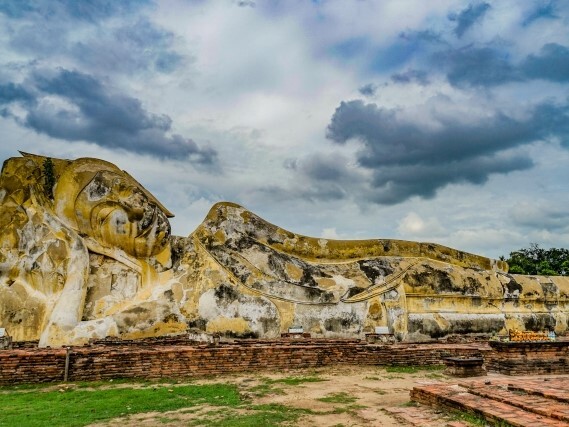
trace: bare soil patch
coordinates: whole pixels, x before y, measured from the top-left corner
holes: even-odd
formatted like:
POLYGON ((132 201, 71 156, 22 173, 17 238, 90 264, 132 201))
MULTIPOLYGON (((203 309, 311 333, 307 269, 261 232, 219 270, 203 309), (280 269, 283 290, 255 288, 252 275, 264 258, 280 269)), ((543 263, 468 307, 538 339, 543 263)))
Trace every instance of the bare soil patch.
MULTIPOLYGON (((415 384, 427 384, 435 382, 450 382, 454 380, 443 375, 441 370, 420 370, 414 373, 402 372, 388 372, 385 367, 363 366, 340 366, 289 371, 276 373, 271 372, 246 373, 192 381, 191 384, 221 383, 236 384, 242 397, 252 405, 267 405, 276 404, 308 411, 293 424, 299 426, 402 426, 403 422, 384 412, 384 408, 403 405, 409 402, 409 392, 415 384)), ((172 426, 193 425, 205 425, 223 419, 223 411, 209 406, 200 406, 164 413, 149 412, 115 419, 96 425, 130 427, 162 425, 172 426)), ((231 409, 239 413, 245 413, 249 410, 245 404, 243 408, 231 409)))

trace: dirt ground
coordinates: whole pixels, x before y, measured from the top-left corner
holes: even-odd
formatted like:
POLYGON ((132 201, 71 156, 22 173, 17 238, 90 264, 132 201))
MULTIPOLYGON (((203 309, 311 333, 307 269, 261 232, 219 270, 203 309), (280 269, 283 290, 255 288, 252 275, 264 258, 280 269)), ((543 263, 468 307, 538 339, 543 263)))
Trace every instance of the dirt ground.
MULTIPOLYGON (((293 424, 296 426, 321 426, 325 427, 340 426, 401 426, 405 424, 383 411, 383 408, 399 406, 409 403, 409 392, 415 384, 423 384, 435 382, 450 382, 454 379, 444 376, 441 370, 421 370, 415 373, 389 372, 384 368, 369 366, 340 366, 315 369, 288 371, 277 373, 268 372, 248 373, 237 375, 220 376, 214 379, 192 381, 192 385, 217 382, 237 385, 241 396, 255 404, 280 404, 289 407, 308 409, 326 414, 306 414, 293 424), (291 377, 309 377, 321 379, 317 382, 302 382, 298 384, 288 384, 274 381, 291 377), (332 400, 327 402, 321 398, 332 400)), ((181 410, 164 413, 148 413, 132 415, 127 418, 118 418, 96 426, 115 427, 168 425, 173 426, 187 425, 189 421, 207 418, 212 412, 212 407, 198 407, 191 410, 181 410)))

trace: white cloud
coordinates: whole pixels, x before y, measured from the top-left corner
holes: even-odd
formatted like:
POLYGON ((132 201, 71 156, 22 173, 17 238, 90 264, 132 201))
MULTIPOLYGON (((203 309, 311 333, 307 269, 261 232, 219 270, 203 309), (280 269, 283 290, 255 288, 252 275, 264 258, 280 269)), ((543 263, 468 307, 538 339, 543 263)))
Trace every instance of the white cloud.
MULTIPOLYGON (((529 53, 537 53, 545 43, 569 44, 566 13, 561 20, 537 21, 527 28, 519 24, 532 7, 517 1, 495 2, 480 24, 472 27, 458 43, 446 15, 463 10, 470 2, 461 0, 361 1, 351 5, 342 1, 310 2, 306 1, 258 2, 256 7, 237 7, 234 2, 192 2, 172 0, 158 1, 155 7, 87 25, 84 21, 65 21, 65 30, 72 41, 85 41, 97 33, 107 34, 106 43, 116 42, 110 31, 144 18, 170 36, 167 49, 183 57, 178 68, 162 74, 149 65, 127 74, 122 67, 90 66, 67 50, 32 52, 10 48, 8 26, 0 30, 0 82, 22 82, 31 70, 65 68, 91 74, 141 102, 145 111, 172 118, 172 132, 218 150, 220 171, 206 172, 180 158, 166 161, 135 152, 125 152, 80 141, 67 142, 36 134, 7 118, 0 118, 0 155, 5 158, 17 155, 16 149, 69 158, 88 156, 104 158, 129 171, 175 213, 173 233, 186 236, 200 223, 213 203, 223 199, 240 203, 270 221, 298 233, 329 238, 399 238, 429 241, 495 257, 535 242, 546 245, 567 246, 566 210, 569 178, 569 155, 566 148, 547 141, 521 148, 537 165, 531 170, 491 176, 485 184, 451 184, 439 190, 433 199, 412 198, 394 206, 378 206, 371 201, 369 170, 362 169, 355 159, 362 146, 358 141, 335 147, 325 137, 326 128, 340 102, 362 98, 357 89, 370 82, 378 88, 370 101, 385 109, 394 109, 423 129, 441 125, 433 117, 471 123, 498 109, 521 118, 528 106, 549 98, 564 100, 569 93, 567 83, 538 80, 510 83, 492 88, 473 89, 451 86, 439 64, 427 62, 431 47, 418 43, 401 49, 399 34, 428 31, 445 39, 440 49, 462 48, 472 42, 477 46, 500 46, 513 63, 521 62, 529 53), (394 84, 390 75, 414 69, 427 73, 430 84, 394 84), (317 169, 335 163, 344 179, 315 180, 317 169), (362 53, 339 54, 334 48, 353 39, 362 43, 362 53), (402 60, 389 67, 370 66, 370 61, 380 54, 402 60), (297 169, 284 167, 286 158, 296 160, 297 169), (333 194, 342 195, 341 200, 324 196, 333 194)), ((121 45, 100 53, 104 63, 117 52, 135 54, 121 45)), ((137 64, 136 55, 118 65, 137 64)), ((1 24, 15 22, 0 13, 1 24)), ((23 118, 26 111, 13 108, 23 118)), ((26 24, 15 23, 14 29, 26 24)))
POLYGON ((444 229, 436 218, 432 217, 424 219, 415 212, 409 212, 398 224, 397 230, 401 236, 409 236, 410 239, 414 238, 427 236, 434 237, 442 235, 444 233, 444 229))
POLYGON ((337 228, 324 228, 320 234, 320 238, 321 237, 325 239, 340 239, 340 237, 337 232, 336 229, 337 228))

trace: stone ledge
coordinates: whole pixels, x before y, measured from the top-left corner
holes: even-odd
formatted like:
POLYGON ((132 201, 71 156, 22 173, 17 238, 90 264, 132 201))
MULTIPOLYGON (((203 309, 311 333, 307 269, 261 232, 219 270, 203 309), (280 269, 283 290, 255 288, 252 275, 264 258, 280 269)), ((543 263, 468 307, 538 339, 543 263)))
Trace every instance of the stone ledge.
POLYGON ((542 351, 552 349, 564 349, 569 348, 569 340, 564 339, 553 341, 494 341, 490 340, 488 343, 495 351, 516 351, 522 349, 528 351, 542 351))
MULTIPOLYGON (((451 356, 479 357, 483 351, 476 346, 424 345, 373 345, 357 342, 336 340, 305 343, 301 340, 284 340, 279 343, 258 343, 211 345, 153 345, 126 345, 70 347, 69 381, 86 381, 116 378, 139 378, 192 377, 224 373, 266 369, 293 370, 299 368, 339 365, 443 365, 443 358, 451 356)), ((62 381, 64 372, 66 349, 23 349, 0 351, 0 384, 62 381)))

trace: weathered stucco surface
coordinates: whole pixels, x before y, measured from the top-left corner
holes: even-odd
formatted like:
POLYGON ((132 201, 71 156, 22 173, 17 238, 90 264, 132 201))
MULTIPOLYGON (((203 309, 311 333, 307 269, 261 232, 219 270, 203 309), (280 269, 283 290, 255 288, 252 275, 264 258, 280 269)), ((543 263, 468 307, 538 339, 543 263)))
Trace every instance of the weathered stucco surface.
POLYGON ((16 340, 39 340, 42 347, 84 343, 90 339, 111 336, 133 339, 185 331, 188 327, 235 336, 276 337, 295 324, 318 337, 360 337, 384 325, 399 339, 412 341, 443 337, 452 334, 480 334, 505 333, 508 329, 531 330, 551 329, 563 334, 569 327, 569 278, 509 275, 505 263, 434 244, 392 240, 339 241, 304 237, 274 226, 236 204, 221 203, 214 205, 203 222, 188 238, 171 236, 167 217, 173 215, 133 178, 110 163, 95 159, 61 160, 25 154, 5 161, 0 181, 0 322, 16 340))

